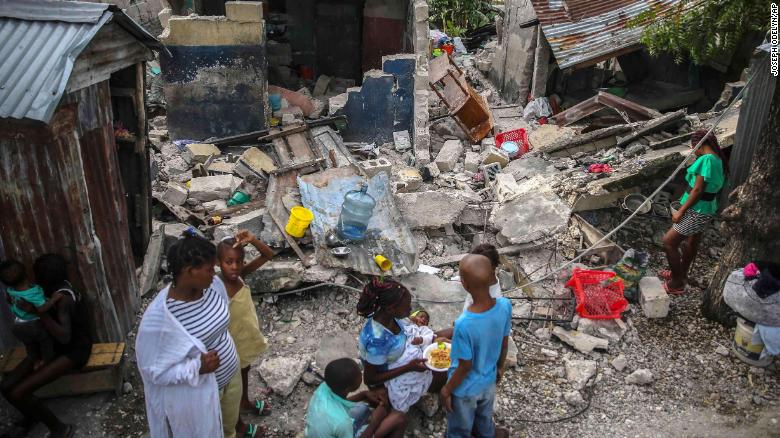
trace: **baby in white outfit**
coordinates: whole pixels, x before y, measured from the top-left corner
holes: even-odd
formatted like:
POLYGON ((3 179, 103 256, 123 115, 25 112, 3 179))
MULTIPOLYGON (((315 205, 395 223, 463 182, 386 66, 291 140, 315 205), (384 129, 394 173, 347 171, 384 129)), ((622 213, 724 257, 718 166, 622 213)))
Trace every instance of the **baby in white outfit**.
MULTIPOLYGON (((396 410, 406 413, 410 407, 415 404, 428 389, 432 380, 432 373, 429 369, 423 372, 409 372, 385 382, 392 407, 396 410)), ((429 316, 424 310, 419 310, 411 314, 409 323, 402 327, 407 338, 404 353, 395 362, 388 364, 388 369, 394 369, 405 365, 416 359, 423 358, 424 349, 432 344, 436 338, 434 331, 428 326, 429 316)))

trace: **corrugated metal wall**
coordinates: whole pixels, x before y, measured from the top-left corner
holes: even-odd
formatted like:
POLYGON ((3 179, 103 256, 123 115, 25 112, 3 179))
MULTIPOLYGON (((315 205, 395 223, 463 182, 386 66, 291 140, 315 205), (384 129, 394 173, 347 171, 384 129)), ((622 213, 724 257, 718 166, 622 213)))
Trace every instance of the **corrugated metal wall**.
POLYGON ((49 252, 60 253, 71 262, 71 276, 86 299, 92 317, 91 324, 97 341, 115 341, 123 339, 132 324, 138 300, 125 212, 126 208, 114 148, 110 100, 107 81, 66 96, 49 125, 36 122, 0 119, 0 237, 5 257, 18 259, 29 266, 37 256, 49 252))
MULTIPOLYGON (((770 57, 768 52, 758 49, 755 53, 751 62, 749 70, 750 77, 752 78, 741 106, 734 147, 730 159, 730 173, 728 189, 724 191, 726 195, 732 190, 746 181, 752 163, 754 152, 764 125, 768 117, 768 113, 772 100, 777 80, 770 72, 770 57)), ((725 195, 722 201, 726 201, 725 195)))

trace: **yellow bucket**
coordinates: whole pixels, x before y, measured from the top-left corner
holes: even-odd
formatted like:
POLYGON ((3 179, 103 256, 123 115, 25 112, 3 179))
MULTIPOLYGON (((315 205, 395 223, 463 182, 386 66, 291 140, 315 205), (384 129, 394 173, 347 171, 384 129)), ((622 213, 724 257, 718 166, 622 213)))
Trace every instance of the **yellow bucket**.
POLYGON ((296 206, 291 209, 289 220, 284 230, 291 236, 297 238, 302 238, 314 217, 313 213, 309 210, 301 206, 296 206))

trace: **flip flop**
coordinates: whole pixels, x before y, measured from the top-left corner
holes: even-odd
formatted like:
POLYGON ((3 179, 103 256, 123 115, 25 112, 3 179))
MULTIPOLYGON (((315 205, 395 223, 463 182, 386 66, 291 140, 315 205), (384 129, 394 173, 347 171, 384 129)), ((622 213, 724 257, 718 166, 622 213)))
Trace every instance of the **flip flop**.
POLYGON ((242 412, 250 412, 259 416, 267 416, 271 414, 271 409, 269 403, 265 402, 266 401, 260 399, 256 399, 254 407, 249 409, 243 409, 242 412))
POLYGON ((246 430, 243 436, 245 438, 255 438, 260 437, 265 435, 265 429, 261 426, 256 425, 252 424, 247 424, 246 430), (257 434, 260 433, 260 435, 257 434))
POLYGON ((672 275, 671 271, 669 270, 663 270, 658 272, 658 277, 663 280, 666 281, 670 280, 672 275))
POLYGON ((684 294, 686 290, 686 286, 681 286, 683 287, 673 289, 669 287, 668 282, 669 281, 663 281, 663 286, 668 295, 682 295, 684 294))

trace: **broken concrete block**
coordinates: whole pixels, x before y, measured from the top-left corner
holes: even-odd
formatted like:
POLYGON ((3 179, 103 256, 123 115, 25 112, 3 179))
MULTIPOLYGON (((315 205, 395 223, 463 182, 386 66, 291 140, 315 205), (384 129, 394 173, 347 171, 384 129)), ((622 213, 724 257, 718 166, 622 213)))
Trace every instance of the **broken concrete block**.
POLYGON ((342 110, 346 105, 348 100, 349 94, 347 93, 344 93, 328 98, 328 116, 334 116, 338 112, 342 110))
POLYGON ((647 318, 663 318, 667 316, 670 308, 670 299, 664 288, 661 280, 657 277, 644 277, 639 281, 640 297, 640 302, 643 312, 647 318))
POLYGON ((243 214, 234 216, 223 220, 223 225, 229 226, 236 232, 243 230, 247 230, 256 236, 260 236, 264 227, 263 220, 263 216, 265 213, 265 209, 255 209, 243 214))
POLYGON ((209 165, 207 169, 209 173, 218 174, 232 174, 236 169, 236 164, 234 163, 221 161, 217 162, 213 162, 209 165))
POLYGON ((592 352, 596 348, 603 349, 607 349, 609 344, 607 340, 598 338, 575 331, 568 331, 557 325, 553 330, 553 334, 561 340, 581 352, 587 354, 592 352))
POLYGON ((586 406, 587 402, 583 398, 579 390, 575 390, 565 393, 563 397, 566 403, 574 407, 580 408, 586 406))
POLYGON ((227 199, 243 180, 230 175, 216 175, 212 176, 193 178, 190 183, 189 197, 203 202, 221 199, 227 199))
POLYGON ((579 332, 608 340, 612 344, 619 342, 628 330, 628 325, 620 319, 598 320, 595 319, 581 318, 577 330, 579 332))
POLYGON ((228 20, 240 22, 246 22, 259 23, 263 22, 263 3, 258 1, 229 1, 225 3, 226 16, 228 20))
POLYGON ((492 163, 487 165, 483 166, 483 171, 485 178, 485 182, 489 184, 495 181, 496 177, 501 171, 501 167, 500 163, 492 163))
POLYGON ((647 369, 640 369, 635 371, 624 379, 627 384, 642 385, 647 385, 653 382, 654 377, 651 371, 647 369))
POLYGON ((241 156, 235 166, 235 172, 242 177, 245 178, 250 175, 265 177, 277 168, 272 158, 256 147, 250 147, 241 156))
POLYGON ((441 173, 437 164, 435 163, 429 163, 425 165, 425 167, 433 179, 437 178, 441 173))
POLYGON ((165 191, 162 196, 162 199, 170 204, 178 206, 184 204, 188 197, 188 189, 184 186, 178 183, 174 182, 169 182, 165 191))
POLYGON ((284 113, 281 120, 283 126, 288 126, 296 123, 296 118, 294 114, 288 113, 284 113))
POLYGON ((327 267, 321 264, 317 264, 308 268, 304 272, 303 281, 306 283, 331 283, 340 271, 337 269, 327 267))
POLYGON ((619 372, 626 368, 627 364, 627 360, 624 354, 621 353, 615 358, 611 361, 611 365, 619 372))
POLYGON ((462 211, 468 203, 461 198, 453 194, 439 191, 424 191, 426 192, 404 193, 397 193, 395 197, 398 207, 410 228, 440 228, 447 224, 455 223, 462 211))
POLYGON ((526 244, 538 244, 542 243, 556 234, 567 228, 571 212, 571 207, 565 203, 556 195, 548 193, 528 192, 520 195, 496 208, 491 215, 491 221, 496 228, 500 230, 498 237, 513 245, 526 244))
POLYGON ((399 281, 413 294, 413 307, 422 306, 433 315, 437 316, 430 321, 430 328, 435 331, 451 327, 463 311, 463 303, 467 294, 459 282, 444 280, 435 275, 417 272, 413 274, 401 277, 399 281))
POLYGON ((511 336, 508 339, 507 358, 506 356, 505 366, 508 368, 515 368, 518 364, 518 357, 519 351, 517 346, 515 342, 511 336))
POLYGON ((258 370, 264 381, 273 389, 274 393, 283 397, 289 396, 293 391, 297 383, 309 365, 308 360, 294 357, 274 357, 265 360, 259 364, 258 370))
POLYGON ((472 152, 479 154, 482 150, 482 146, 479 144, 473 144, 471 147, 472 152))
POLYGON ((202 204, 205 209, 209 212, 212 212, 222 210, 226 208, 227 206, 226 201, 220 199, 220 200, 209 201, 202 204))
POLYGON ((319 344, 315 357, 316 366, 323 372, 328 364, 336 359, 347 358, 358 359, 358 351, 357 347, 358 343, 356 337, 352 334, 339 331, 333 334, 327 336, 323 336, 319 344))
POLYGON ((570 360, 565 363, 566 375, 568 381, 572 383, 572 386, 578 389, 584 388, 591 377, 595 375, 597 368, 597 362, 590 360, 570 360))
POLYGON ((482 140, 480 144, 482 149, 486 150, 492 147, 496 147, 496 144, 495 137, 487 137, 482 140))
POLYGON ((287 260, 271 260, 253 273, 246 277, 246 281, 254 293, 273 292, 277 292, 282 290, 295 288, 303 282, 304 268, 303 263, 297 260, 293 261, 287 260))
POLYGON ((417 169, 412 167, 408 167, 400 170, 398 174, 398 180, 396 184, 396 190, 399 192, 413 192, 419 190, 422 185, 423 180, 420 171, 417 169))
POLYGON ((401 153, 412 148, 411 140, 409 135, 409 131, 401 131, 393 132, 393 136, 395 148, 397 152, 401 153))
POLYGON ((326 94, 331 81, 331 77, 324 75, 320 75, 317 80, 315 84, 313 92, 313 96, 318 97, 322 96, 326 94))
POLYGON ((447 140, 434 161, 442 172, 449 172, 454 170, 455 165, 463 154, 463 146, 461 140, 447 140))
POLYGON ((495 147, 488 147, 485 152, 485 156, 482 162, 483 165, 494 163, 499 163, 502 168, 508 164, 510 160, 508 154, 502 150, 495 147))
POLYGON ((517 196, 520 188, 512 174, 502 173, 498 173, 493 184, 493 188, 496 195, 496 199, 501 203, 507 202, 517 196))
POLYGON ((370 178, 381 172, 385 172, 389 175, 392 167, 392 163, 387 159, 382 157, 376 159, 370 160, 366 160, 358 163, 358 166, 364 171, 366 175, 370 178))
POLYGON ((474 152, 466 152, 464 162, 464 170, 476 173, 479 168, 479 164, 480 157, 478 153, 474 152))
POLYGON ((198 163, 205 163, 208 158, 213 155, 218 156, 222 153, 215 145, 211 144, 192 143, 187 145, 186 146, 182 154, 185 160, 191 165, 198 163))

